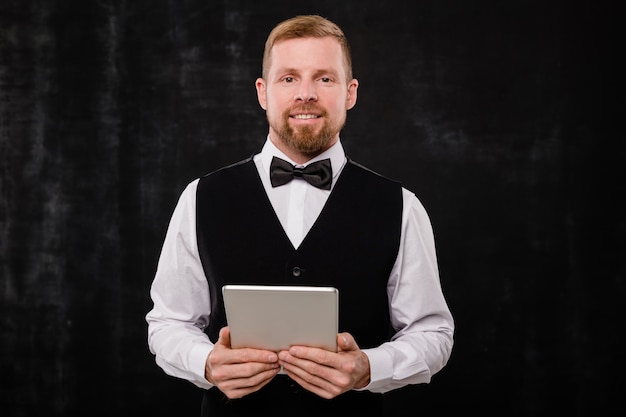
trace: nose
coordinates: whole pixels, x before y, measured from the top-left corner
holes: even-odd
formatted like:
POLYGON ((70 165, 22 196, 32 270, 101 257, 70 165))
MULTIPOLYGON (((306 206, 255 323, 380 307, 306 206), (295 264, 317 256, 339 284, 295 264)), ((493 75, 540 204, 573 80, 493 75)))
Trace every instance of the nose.
POLYGON ((301 81, 298 85, 298 89, 297 89, 295 97, 294 97, 296 101, 305 102, 316 101, 318 97, 317 96, 315 82, 313 81, 301 81))

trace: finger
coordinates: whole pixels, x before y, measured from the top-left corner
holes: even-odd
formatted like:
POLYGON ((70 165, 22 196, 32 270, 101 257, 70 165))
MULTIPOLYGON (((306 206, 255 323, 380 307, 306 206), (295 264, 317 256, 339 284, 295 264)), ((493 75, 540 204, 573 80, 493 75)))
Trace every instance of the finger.
MULTIPOLYGON (((257 385, 263 381, 276 375, 280 369, 280 367, 277 361, 264 362, 260 361, 248 361, 243 353, 236 350, 223 348, 221 349, 216 349, 208 356, 208 367, 209 371, 208 375, 212 379, 206 378, 211 382, 217 385, 222 389, 223 384, 229 384, 226 386, 237 386, 252 387, 257 385)), ((262 351, 256 351, 257 355, 262 354, 261 359, 267 358, 267 355, 263 355, 262 351)), ((248 352, 253 354, 255 357, 254 352, 248 352)))
POLYGON ((231 346, 230 330, 228 326, 226 326, 220 329, 218 340, 216 344, 228 349, 226 350, 221 350, 220 363, 235 364, 252 362, 269 363, 275 363, 278 361, 278 357, 276 353, 272 351, 266 350, 247 348, 232 349, 231 346))
POLYGON ((229 349, 231 346, 230 335, 230 331, 228 326, 224 326, 226 327, 221 328, 219 334, 218 341, 217 343, 227 346, 229 349))
POLYGON ((337 385, 336 382, 341 383, 341 374, 337 368, 340 362, 337 354, 320 349, 312 348, 296 347, 287 352, 281 352, 279 362, 285 371, 292 373, 309 384, 321 387, 325 389, 329 389, 331 385, 337 385))
POLYGON ((281 352, 281 357, 284 361, 305 369, 310 372, 315 373, 314 367, 326 367, 335 368, 339 363, 339 358, 336 353, 317 348, 298 346, 292 346, 287 352, 281 352))
POLYGON ((302 369, 291 365, 288 365, 283 368, 289 377, 305 389, 325 399, 330 399, 342 393, 341 389, 325 379, 319 377, 308 373, 302 369))
POLYGON ((337 337, 337 343, 339 351, 351 351, 358 350, 359 348, 354 338, 351 334, 347 333, 340 333, 337 337))
POLYGON ((240 349, 231 349, 221 346, 216 346, 208 357, 213 368, 219 365, 233 367, 226 370, 232 377, 240 377, 253 374, 263 370, 273 369, 278 367, 278 356, 275 352, 262 350, 244 348, 240 349))
POLYGON ((233 399, 240 398, 244 396, 257 391, 269 383, 277 373, 277 370, 270 370, 255 375, 249 378, 244 378, 232 379, 225 381, 219 385, 219 388, 228 398, 233 399))

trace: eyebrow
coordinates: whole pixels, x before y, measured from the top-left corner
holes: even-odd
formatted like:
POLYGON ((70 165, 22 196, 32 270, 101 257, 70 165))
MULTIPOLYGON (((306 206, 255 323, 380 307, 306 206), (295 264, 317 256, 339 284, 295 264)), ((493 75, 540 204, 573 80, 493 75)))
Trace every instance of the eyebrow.
MULTIPOLYGON (((334 77, 339 77, 339 73, 336 71, 332 69, 326 68, 328 69, 319 69, 314 71, 314 77, 317 77, 326 74, 331 75, 334 77)), ((297 68, 291 68, 287 67, 283 69, 279 69, 276 73, 277 73, 279 78, 283 76, 285 75, 283 74, 300 74, 301 71, 296 69, 297 68)))

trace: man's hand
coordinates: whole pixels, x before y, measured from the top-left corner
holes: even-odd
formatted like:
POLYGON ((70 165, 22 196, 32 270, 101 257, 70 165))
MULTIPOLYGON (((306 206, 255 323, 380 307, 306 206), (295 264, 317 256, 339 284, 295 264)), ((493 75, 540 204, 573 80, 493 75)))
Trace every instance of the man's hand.
POLYGON ((219 389, 230 399, 240 398, 258 390, 267 384, 279 371, 278 356, 275 352, 263 350, 243 348, 239 349, 231 349, 230 332, 227 326, 220 330, 219 338, 213 349, 207 358, 205 368, 205 378, 219 389))
POLYGON ((321 349, 302 346, 293 346, 288 350, 279 352, 279 361, 287 375, 304 388, 326 399, 333 398, 354 388, 363 388, 370 382, 370 367, 367 355, 360 350, 352 335, 348 333, 341 333, 337 336, 338 348, 338 353, 331 352, 321 349))

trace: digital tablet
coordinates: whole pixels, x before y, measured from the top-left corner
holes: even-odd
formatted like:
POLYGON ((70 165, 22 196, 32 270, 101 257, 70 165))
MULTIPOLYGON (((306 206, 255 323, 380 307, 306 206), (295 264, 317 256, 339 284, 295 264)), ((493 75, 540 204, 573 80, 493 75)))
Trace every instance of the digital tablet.
POLYGON ((294 345, 302 345, 322 348, 331 351, 337 352, 338 312, 338 289, 329 287, 237 285, 227 285, 222 288, 228 326, 230 330, 232 348, 250 347, 275 351, 285 350, 294 345))

